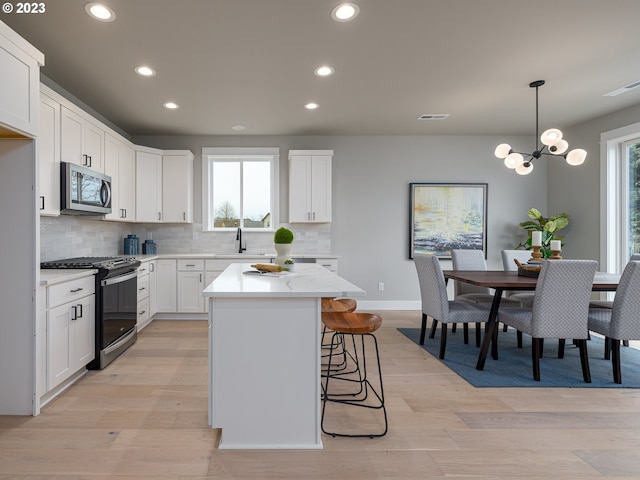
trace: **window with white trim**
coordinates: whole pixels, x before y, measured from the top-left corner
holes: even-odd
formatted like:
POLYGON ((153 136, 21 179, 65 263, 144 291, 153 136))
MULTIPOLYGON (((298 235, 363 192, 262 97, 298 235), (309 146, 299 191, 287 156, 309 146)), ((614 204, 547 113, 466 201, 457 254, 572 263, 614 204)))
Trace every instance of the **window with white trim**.
POLYGON ((275 214, 277 210, 277 188, 279 153, 279 148, 220 148, 206 147, 202 149, 203 187, 203 231, 222 231, 240 228, 250 230, 271 231, 276 221, 275 214))
POLYGON ((603 161, 601 169, 603 186, 602 190, 604 195, 601 222, 603 222, 601 245, 602 257, 608 271, 620 273, 632 254, 640 253, 640 123, 601 134, 602 157, 603 161))

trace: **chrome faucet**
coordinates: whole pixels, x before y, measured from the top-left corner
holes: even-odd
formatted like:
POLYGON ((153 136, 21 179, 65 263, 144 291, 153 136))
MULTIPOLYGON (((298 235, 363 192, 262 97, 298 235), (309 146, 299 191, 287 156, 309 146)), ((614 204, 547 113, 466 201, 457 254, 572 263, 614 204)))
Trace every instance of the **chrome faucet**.
POLYGON ((246 247, 243 248, 242 243, 242 231, 240 227, 237 230, 237 234, 236 239, 238 242, 239 247, 238 253, 243 253, 243 251, 246 251, 246 247))

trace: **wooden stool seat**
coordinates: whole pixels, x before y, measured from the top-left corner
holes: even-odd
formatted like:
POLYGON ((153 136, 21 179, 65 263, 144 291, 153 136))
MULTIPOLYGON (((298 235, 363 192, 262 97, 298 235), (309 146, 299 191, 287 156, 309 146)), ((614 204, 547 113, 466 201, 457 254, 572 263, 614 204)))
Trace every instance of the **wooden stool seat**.
POLYGON ((352 312, 356 310, 357 304, 356 300, 349 298, 328 298, 324 297, 326 298, 322 298, 322 312, 332 313, 335 312, 352 312))
POLYGON ((339 333, 356 334, 363 334, 375 332, 382 325, 382 319, 375 314, 359 312, 340 312, 330 313, 322 312, 322 320, 325 326, 329 329, 339 333))

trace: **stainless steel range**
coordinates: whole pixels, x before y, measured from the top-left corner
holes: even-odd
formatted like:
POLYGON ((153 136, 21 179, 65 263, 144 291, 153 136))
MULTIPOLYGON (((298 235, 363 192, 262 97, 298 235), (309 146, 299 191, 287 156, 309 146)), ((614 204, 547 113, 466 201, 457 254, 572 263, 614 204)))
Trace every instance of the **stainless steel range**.
POLYGON ((41 263, 41 268, 52 269, 97 269, 96 280, 96 328, 95 359, 86 366, 91 369, 100 369, 104 368, 134 343, 137 337, 136 321, 137 305, 137 269, 141 262, 132 257, 77 257, 68 259, 41 263))

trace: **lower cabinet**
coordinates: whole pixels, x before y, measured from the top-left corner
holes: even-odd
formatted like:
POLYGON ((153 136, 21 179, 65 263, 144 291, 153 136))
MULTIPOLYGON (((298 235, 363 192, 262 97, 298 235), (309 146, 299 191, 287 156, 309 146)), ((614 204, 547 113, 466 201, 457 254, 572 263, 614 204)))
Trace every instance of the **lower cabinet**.
POLYGON ((176 280, 177 266, 177 261, 174 259, 160 259, 156 261, 156 299, 155 306, 158 313, 167 312, 177 312, 176 280))
POLYGON ((205 311, 204 308, 205 303, 202 294, 204 287, 205 276, 204 267, 205 259, 178 259, 177 264, 177 311, 181 313, 201 313, 205 311))
POLYGON ((95 356, 95 313, 94 276, 50 286, 47 293, 48 308, 47 313, 47 391, 52 389, 87 365, 95 356))
POLYGON ((146 261, 141 263, 140 267, 138 268, 137 287, 137 312, 136 325, 138 331, 142 330, 151 320, 150 307, 150 261, 146 261))

